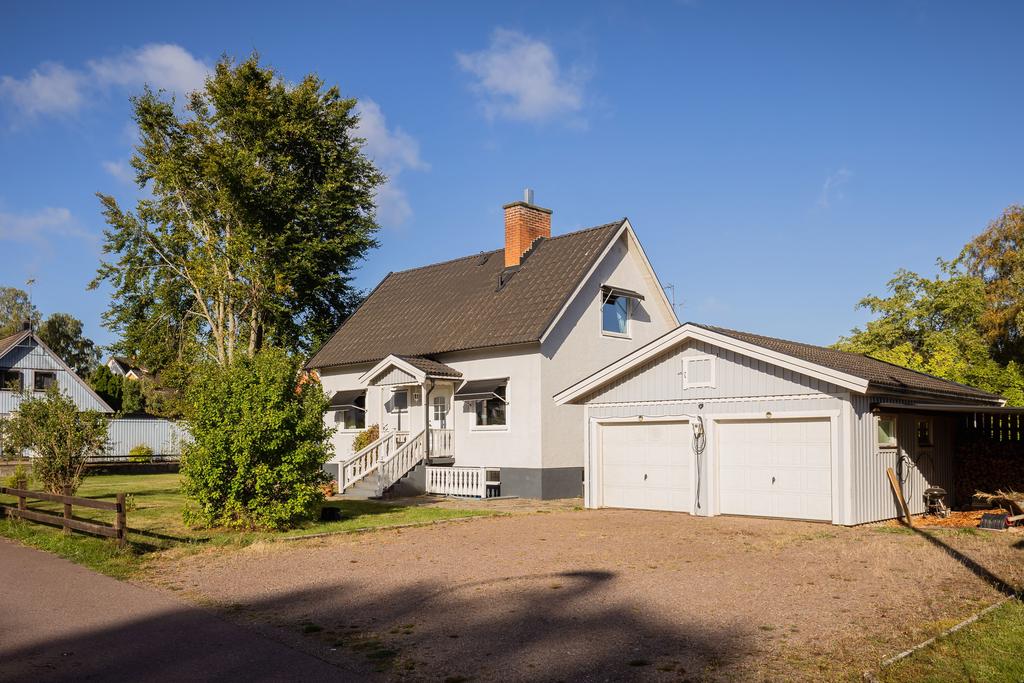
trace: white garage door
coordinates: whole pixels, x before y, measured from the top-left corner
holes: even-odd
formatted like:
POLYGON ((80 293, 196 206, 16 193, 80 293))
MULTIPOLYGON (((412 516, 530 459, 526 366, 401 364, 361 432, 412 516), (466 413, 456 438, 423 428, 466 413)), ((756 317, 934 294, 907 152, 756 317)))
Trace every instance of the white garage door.
POLYGON ((781 420, 721 423, 718 427, 720 513, 831 521, 831 429, 829 420, 781 420))
POLYGON ((692 507, 691 469, 690 464, 693 457, 690 442, 692 431, 687 423, 626 423, 605 425, 600 428, 601 447, 601 476, 604 506, 613 507, 690 512, 692 507))

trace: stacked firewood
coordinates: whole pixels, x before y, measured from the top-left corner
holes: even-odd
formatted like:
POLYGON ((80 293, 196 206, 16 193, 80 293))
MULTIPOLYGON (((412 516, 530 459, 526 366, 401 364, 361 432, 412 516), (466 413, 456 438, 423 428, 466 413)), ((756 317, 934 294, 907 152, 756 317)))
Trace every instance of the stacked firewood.
POLYGON ((957 501, 964 503, 970 501, 976 492, 1024 491, 1024 450, 1019 442, 1004 443, 996 442, 977 441, 963 444, 958 447, 955 459, 955 493, 957 501))

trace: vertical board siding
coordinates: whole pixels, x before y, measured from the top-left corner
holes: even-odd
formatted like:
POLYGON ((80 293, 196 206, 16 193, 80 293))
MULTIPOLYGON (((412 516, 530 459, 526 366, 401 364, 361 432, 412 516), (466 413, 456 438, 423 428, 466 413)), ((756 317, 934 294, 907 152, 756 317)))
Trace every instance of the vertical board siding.
POLYGON ((414 383, 416 382, 415 378, 407 372, 397 367, 391 367, 369 382, 370 384, 379 386, 403 384, 414 383))
MULTIPOLYGON (((870 409, 871 397, 856 394, 852 399, 852 437, 853 523, 860 524, 894 518, 899 515, 898 506, 886 474, 886 468, 891 467, 901 475, 905 498, 913 515, 925 512, 923 491, 930 486, 940 486, 948 492, 947 503, 956 503, 952 498, 954 487, 953 456, 956 416, 931 416, 933 427, 933 446, 926 448, 917 447, 916 430, 917 419, 922 416, 906 413, 897 413, 897 448, 877 448, 877 419, 870 409), (901 455, 905 466, 898 468, 901 455)), ((888 398, 887 402, 913 403, 888 398)))
POLYGON ((180 456, 182 445, 191 441, 191 435, 182 425, 165 419, 138 419, 126 418, 110 420, 108 428, 108 443, 106 455, 112 457, 127 457, 132 448, 139 445, 149 446, 155 456, 180 456))
POLYGON ((834 394, 845 390, 829 383, 813 378, 702 342, 690 341, 642 365, 587 397, 587 403, 610 403, 693 400, 728 397, 782 396, 815 393, 834 394), (683 389, 682 374, 682 358, 694 355, 714 355, 715 369, 715 386, 683 389))
MULTIPOLYGON (((32 392, 35 370, 56 373, 58 386, 63 393, 71 398, 81 410, 94 410, 106 412, 110 408, 100 402, 81 379, 69 372, 48 352, 29 337, 0 359, 0 370, 21 370, 23 377, 24 387, 32 394, 39 396, 43 394, 32 392)), ((18 391, 0 390, 0 414, 15 412, 25 398, 18 391)))

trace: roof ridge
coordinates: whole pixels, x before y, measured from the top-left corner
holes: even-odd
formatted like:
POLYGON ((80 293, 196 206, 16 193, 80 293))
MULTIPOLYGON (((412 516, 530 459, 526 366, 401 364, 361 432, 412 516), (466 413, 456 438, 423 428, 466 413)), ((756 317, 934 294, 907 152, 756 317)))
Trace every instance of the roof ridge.
POLYGON ((746 332, 718 326, 706 325, 692 321, 687 323, 706 329, 716 330, 727 334, 731 333, 770 340, 838 354, 870 360, 899 370, 967 389, 973 392, 995 396, 999 395, 970 385, 941 377, 929 373, 899 365, 873 356, 867 353, 862 353, 838 349, 831 346, 823 346, 750 332, 746 332))
MULTIPOLYGON (((401 270, 393 271, 393 274, 402 274, 439 266, 447 265, 461 261, 480 257, 486 255, 488 256, 504 252, 504 248, 500 248, 487 251, 481 251, 476 253, 432 263, 401 270)), ((614 225, 615 226, 621 225, 627 219, 624 217, 618 220, 545 238, 547 242, 569 237, 577 236, 584 233, 606 229, 614 225)))

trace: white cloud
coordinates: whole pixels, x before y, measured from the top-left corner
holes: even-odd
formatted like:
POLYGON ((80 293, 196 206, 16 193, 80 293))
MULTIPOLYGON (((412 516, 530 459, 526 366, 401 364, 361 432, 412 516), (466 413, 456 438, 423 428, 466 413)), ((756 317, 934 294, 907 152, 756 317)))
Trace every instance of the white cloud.
POLYGON ((146 84, 184 95, 203 86, 205 79, 210 72, 210 67, 194 57, 182 47, 172 44, 148 44, 137 50, 126 52, 117 57, 90 61, 87 69, 96 83, 106 86, 136 87, 146 84))
POLYGON ((138 49, 127 51, 117 56, 88 61, 82 69, 70 69, 61 64, 49 62, 40 65, 24 78, 20 79, 7 75, 0 77, 0 100, 27 118, 43 115, 73 114, 79 110, 97 93, 112 88, 138 88, 145 84, 157 89, 163 89, 181 96, 202 86, 211 68, 178 45, 168 44, 148 44, 138 49))
POLYGON ((101 165, 105 171, 116 179, 126 184, 135 184, 135 172, 128 163, 121 161, 104 161, 101 165))
POLYGON ((845 195, 842 188, 849 181, 853 174, 849 169, 842 167, 835 172, 829 175, 825 179, 820 192, 817 204, 820 208, 827 209, 831 207, 833 201, 845 199, 845 195))
POLYGON ((76 112, 84 101, 81 78, 79 73, 66 69, 63 65, 55 63, 43 63, 23 79, 16 79, 6 75, 0 78, 0 101, 7 100, 17 109, 29 116, 41 114, 66 114, 76 112))
POLYGON ((389 228, 398 228, 411 218, 413 212, 405 193, 398 184, 399 175, 406 170, 429 170, 429 165, 421 159, 418 141, 399 127, 389 129, 381 107, 373 100, 364 97, 357 104, 359 123, 356 129, 357 135, 365 139, 364 151, 388 177, 388 182, 378 189, 376 196, 377 216, 380 225, 389 228))
POLYGON ((359 116, 359 123, 356 130, 358 135, 366 140, 364 150, 384 172, 390 175, 400 173, 403 169, 428 170, 429 166, 420 157, 419 142, 400 128, 388 129, 385 117, 378 103, 365 97, 357 103, 357 112, 359 116))
POLYGON ((92 241, 96 241, 96 236, 87 232, 80 227, 67 208, 57 207, 48 207, 31 214, 17 214, 0 212, 0 241, 7 241, 34 244, 47 247, 50 237, 71 237, 92 241))
POLYGON ((499 28, 494 31, 488 49, 472 53, 457 53, 456 58, 460 67, 475 77, 473 88, 481 97, 485 114, 490 118, 503 117, 516 120, 541 121, 561 115, 578 113, 583 107, 585 74, 581 69, 573 67, 564 73, 553 50, 548 44, 515 31, 499 28))

